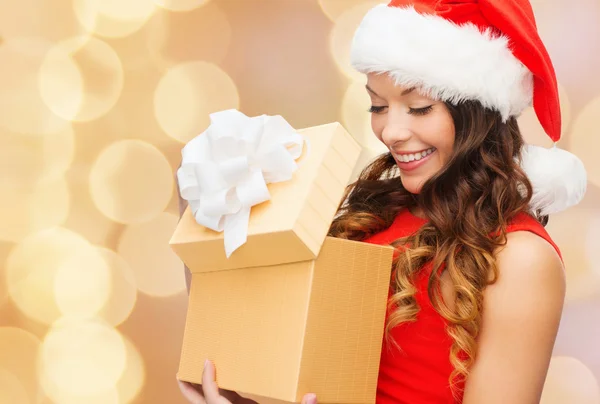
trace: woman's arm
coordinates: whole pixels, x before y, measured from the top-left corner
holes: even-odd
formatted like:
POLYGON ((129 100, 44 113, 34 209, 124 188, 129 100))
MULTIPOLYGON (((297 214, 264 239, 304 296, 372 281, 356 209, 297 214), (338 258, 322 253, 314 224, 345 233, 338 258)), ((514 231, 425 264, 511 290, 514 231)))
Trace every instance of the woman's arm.
POLYGON ((528 404, 539 403, 561 317, 565 292, 565 278, 562 263, 554 248, 543 239, 529 232, 516 232, 508 234, 508 244, 498 254, 499 277, 496 283, 488 287, 484 293, 484 304, 481 331, 478 338, 478 351, 474 365, 466 383, 463 404, 506 404, 528 404))

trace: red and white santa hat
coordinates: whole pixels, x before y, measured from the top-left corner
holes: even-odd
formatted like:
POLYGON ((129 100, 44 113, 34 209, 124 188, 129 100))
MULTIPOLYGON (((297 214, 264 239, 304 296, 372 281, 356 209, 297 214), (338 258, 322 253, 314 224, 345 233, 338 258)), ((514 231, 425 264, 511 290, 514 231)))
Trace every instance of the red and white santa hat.
MULTIPOLYGON (((548 53, 538 33, 532 8, 528 0, 393 0, 386 4, 377 5, 366 14, 355 34, 351 50, 351 64, 359 71, 365 73, 388 73, 400 85, 419 88, 433 98, 455 104, 467 100, 476 100, 489 109, 497 110, 505 121, 510 117, 518 116, 532 104, 539 120, 547 135, 556 143, 561 137, 561 116, 556 75, 548 53)), ((524 149, 521 163, 534 187, 532 209, 548 214, 563 210, 580 202, 586 191, 587 177, 582 162, 574 155, 558 148, 547 149, 529 146, 524 149)))

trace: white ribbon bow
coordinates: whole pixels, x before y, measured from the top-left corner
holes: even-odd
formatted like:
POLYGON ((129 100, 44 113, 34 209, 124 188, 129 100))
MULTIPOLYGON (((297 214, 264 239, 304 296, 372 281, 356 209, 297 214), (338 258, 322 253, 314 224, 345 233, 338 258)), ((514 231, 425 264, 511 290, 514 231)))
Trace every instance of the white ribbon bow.
POLYGON ((212 123, 205 132, 191 140, 182 150, 182 163, 177 173, 181 197, 187 200, 197 223, 218 232, 224 232, 225 251, 228 258, 238 248, 246 242, 251 207, 271 199, 266 184, 290 180, 297 167, 296 159, 302 154, 304 139, 280 116, 260 116, 251 118, 236 110, 226 110, 209 115, 212 123))

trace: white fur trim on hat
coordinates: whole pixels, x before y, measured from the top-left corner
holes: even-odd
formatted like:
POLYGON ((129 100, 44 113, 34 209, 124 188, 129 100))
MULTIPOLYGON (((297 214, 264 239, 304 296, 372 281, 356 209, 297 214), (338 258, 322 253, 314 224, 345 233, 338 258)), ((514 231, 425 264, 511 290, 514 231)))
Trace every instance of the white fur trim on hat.
POLYGON ((438 16, 421 14, 412 7, 393 7, 381 4, 370 10, 365 16, 355 34, 351 50, 351 62, 355 69, 364 73, 389 73, 400 86, 417 87, 433 98, 456 104, 465 100, 478 100, 486 107, 500 112, 504 120, 518 115, 532 103, 533 81, 531 72, 515 57, 509 48, 507 38, 480 31, 474 24, 459 25, 438 16))

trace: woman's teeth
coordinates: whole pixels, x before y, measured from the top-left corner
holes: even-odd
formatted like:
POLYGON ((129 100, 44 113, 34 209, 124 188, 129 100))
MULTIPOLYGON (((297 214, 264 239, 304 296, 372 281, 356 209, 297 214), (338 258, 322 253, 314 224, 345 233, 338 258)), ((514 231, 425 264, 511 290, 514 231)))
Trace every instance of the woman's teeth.
POLYGON ((419 153, 404 155, 398 155, 397 157, 400 162, 410 162, 416 160, 420 160, 428 155, 432 153, 437 149, 433 147, 419 153))

